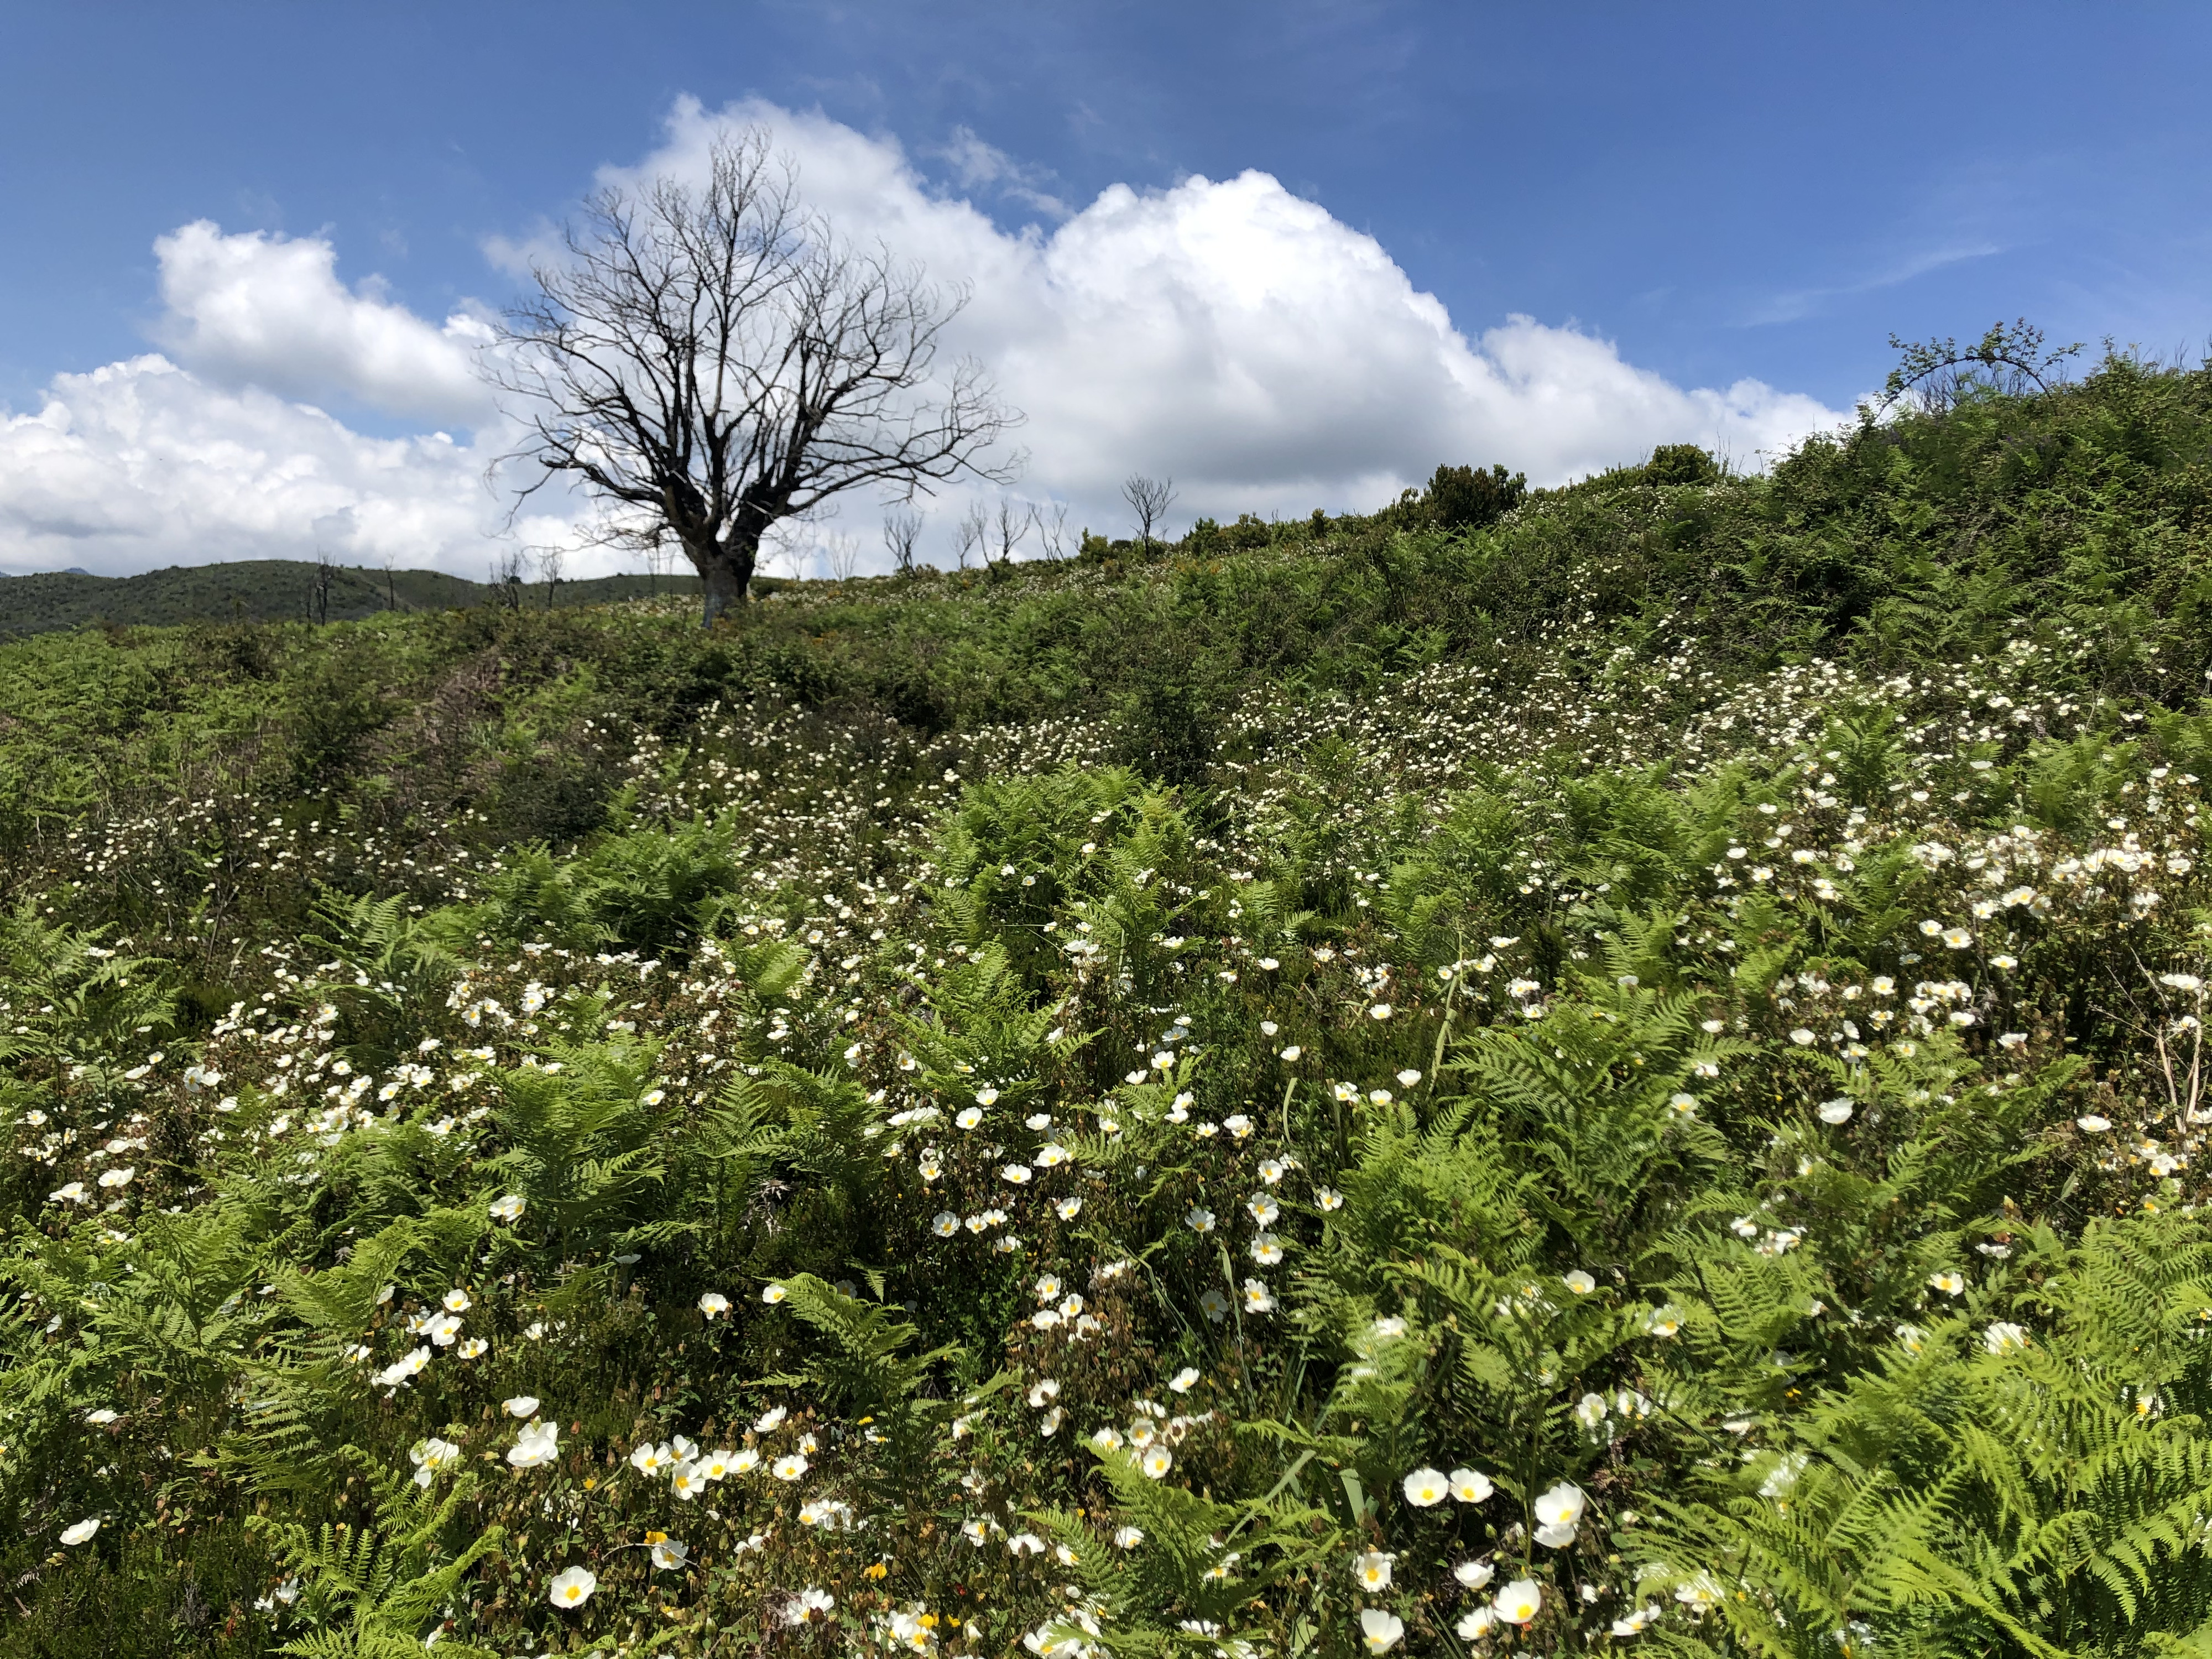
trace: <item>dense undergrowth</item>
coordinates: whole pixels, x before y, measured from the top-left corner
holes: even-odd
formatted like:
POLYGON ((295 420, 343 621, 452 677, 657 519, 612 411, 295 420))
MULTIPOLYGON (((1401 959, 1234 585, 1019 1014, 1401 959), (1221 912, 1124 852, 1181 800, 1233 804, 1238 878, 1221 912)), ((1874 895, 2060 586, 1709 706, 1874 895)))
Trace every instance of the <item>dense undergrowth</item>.
POLYGON ((0 649, 0 1099, 8 1310, 0 1323, 0 1559, 8 1648, 43 1654, 496 1652, 1345 1655, 1650 1649, 1720 1654, 2154 1654, 2212 1647, 2212 1252, 2200 1208, 2211 920, 2203 872, 2212 377, 2118 361, 2047 397, 1982 396, 1811 444, 1764 477, 1627 468, 1454 532, 1411 501, 1367 520, 1207 528, 1164 556, 787 590, 712 635, 670 607, 46 636, 0 649))

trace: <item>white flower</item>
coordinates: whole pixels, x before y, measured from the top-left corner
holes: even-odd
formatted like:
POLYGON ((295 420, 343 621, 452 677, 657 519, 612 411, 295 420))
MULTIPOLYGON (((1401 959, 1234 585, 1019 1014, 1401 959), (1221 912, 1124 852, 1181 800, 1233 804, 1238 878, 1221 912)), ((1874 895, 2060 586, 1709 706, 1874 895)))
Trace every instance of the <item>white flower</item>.
POLYGON ((2158 976, 2159 982, 2172 988, 2191 993, 2201 992, 2205 982, 2197 975, 2177 972, 2163 974, 2158 976))
POLYGON ((1279 1216, 1279 1206, 1270 1194, 1261 1193, 1255 1194, 1248 1200, 1246 1207, 1256 1223, 1262 1227, 1270 1226, 1279 1216))
POLYGON ((1650 1334, 1664 1338, 1670 1338, 1678 1334, 1680 1328, 1680 1312, 1672 1304, 1667 1304, 1653 1310, 1646 1320, 1646 1330, 1650 1334))
POLYGON ((648 1440, 634 1449, 629 1460, 638 1471, 649 1476, 659 1474, 674 1461, 672 1449, 666 1442, 656 1446, 648 1440))
POLYGON ((1383 1340, 1395 1340, 1406 1334, 1407 1325, 1404 1318, 1395 1316, 1382 1316, 1375 1320, 1372 1328, 1375 1338, 1383 1340))
POLYGON ((1966 1287, 1963 1276, 1955 1272, 1946 1271, 1931 1275, 1928 1282, 1931 1287, 1947 1295, 1955 1297, 1960 1295, 1966 1287))
POLYGON ((1179 1394, 1188 1392, 1201 1378, 1201 1373, 1195 1367, 1184 1367, 1170 1382, 1169 1386, 1171 1390, 1179 1394))
POLYGON ((1249 1278, 1243 1281, 1243 1291, 1246 1311, 1256 1314, 1267 1314, 1274 1310, 1279 1304, 1265 1283, 1255 1279, 1249 1278))
POLYGON ((977 1091, 975 1097, 975 1102, 981 1106, 988 1107, 994 1103, 1000 1097, 999 1092, 994 1087, 986 1086, 977 1091))
POLYGON ((1454 1626, 1455 1632, 1464 1640, 1471 1642, 1483 1638, 1498 1619, 1494 1608, 1486 1604, 1476 1606, 1462 1616, 1454 1626))
POLYGON ((709 1321, 729 1311, 731 1304, 726 1296, 716 1291, 707 1291, 698 1298, 697 1307, 709 1321))
POLYGON ((494 1219, 512 1223, 519 1219, 525 1212, 526 1201, 520 1195, 510 1194, 494 1200, 489 1206, 489 1213, 494 1219))
POLYGON ((98 1177, 97 1185, 103 1188, 119 1188, 128 1184, 135 1176, 135 1169, 131 1167, 108 1170, 98 1177))
POLYGON ((1393 1012, 1392 1006, 1387 1003, 1376 1003, 1367 1010, 1370 1018, 1376 1021, 1386 1021, 1391 1018, 1393 1012))
POLYGON ((442 1299, 442 1304, 450 1312, 457 1314, 466 1311, 472 1304, 470 1297, 465 1289, 457 1287, 447 1292, 442 1299))
POLYGON ((1424 1466, 1406 1476, 1402 1483, 1404 1494, 1407 1501, 1419 1507, 1430 1507, 1440 1503, 1449 1493, 1449 1484, 1445 1474, 1433 1468, 1424 1466))
POLYGON ((461 1359, 469 1360, 480 1357, 489 1350, 489 1343, 482 1338, 471 1338, 462 1342, 455 1352, 461 1359))
POLYGON ((1009 1184, 1019 1185, 1025 1184, 1032 1178, 1032 1170, 1026 1165, 1017 1164, 1009 1164, 1001 1170, 1001 1178, 1009 1184))
POLYGON ((1185 1224, 1196 1233, 1204 1234, 1212 1230, 1216 1220, 1214 1213, 1209 1210, 1194 1206, 1186 1213, 1185 1224))
POLYGON ((708 1478, 696 1460, 678 1463, 671 1473, 672 1488, 676 1497, 684 1501, 695 1500, 704 1489, 708 1478))
POLYGON ((1370 1608, 1363 1610, 1360 1615, 1361 1639, 1367 1653, 1379 1655, 1388 1651, 1395 1645, 1403 1635, 1403 1622, 1395 1615, 1382 1610, 1370 1608))
POLYGON ((665 1570, 683 1567, 688 1555, 688 1547, 681 1541, 658 1536, 651 1541, 650 1556, 653 1567, 658 1570, 665 1570))
POLYGON ((1595 1430, 1601 1424, 1607 1414, 1607 1404, 1602 1396, 1594 1393, 1586 1393, 1573 1409, 1573 1414, 1586 1429, 1595 1430))
POLYGON ((956 1235, 961 1225, 960 1218, 952 1212, 939 1212, 931 1223, 932 1231, 939 1237, 950 1237, 956 1235))
POLYGON ((1280 1051, 1280 1057, 1285 1062, 1295 1063, 1301 1058, 1302 1049, 1299 1045, 1288 1045, 1280 1051))
POLYGON ((769 1305, 778 1304, 787 1298, 787 1292, 782 1285, 776 1284, 770 1284, 763 1289, 761 1298, 763 1304, 769 1305))
POLYGON ((804 1455, 794 1453, 781 1457, 772 1465, 771 1472, 777 1479, 788 1482, 795 1481, 802 1477, 809 1467, 808 1460, 804 1455))
POLYGON ((1492 1605, 1498 1618, 1512 1624, 1525 1626, 1534 1619, 1541 1607, 1541 1592, 1536 1582, 1528 1579, 1518 1579, 1506 1585, 1496 1595, 1492 1605))
POLYGON ((1073 1197, 1055 1201, 1054 1207, 1055 1213, 1062 1220, 1072 1220, 1081 1212, 1084 1201, 1081 1197, 1073 1197))
POLYGON ((1333 1212, 1341 1207, 1345 1200, 1342 1194, 1331 1188, 1323 1187, 1316 1190, 1315 1196, 1318 1207, 1325 1212, 1333 1212))
POLYGON ((1396 1075, 1397 1079, 1402 1086, 1409 1088, 1415 1086, 1421 1081, 1423 1073, 1416 1069, 1408 1068, 1401 1070, 1396 1075))
POLYGON ((410 1451, 410 1461, 417 1467, 413 1483, 426 1489, 430 1486, 436 1472, 461 1455, 461 1448, 456 1443, 434 1437, 417 1443, 410 1451))
POLYGON ((835 1605, 835 1597, 830 1593, 818 1588, 810 1587, 801 1590, 783 1609, 782 1617, 787 1624, 795 1626, 808 1624, 818 1618, 826 1620, 835 1605))
POLYGON ((62 1544, 72 1547, 87 1542, 96 1534, 101 1524, 100 1517, 94 1516, 85 1519, 64 1528, 59 1534, 62 1544))
POLYGON ((2098 1114, 2087 1114, 2076 1118, 2077 1127, 2084 1132, 2090 1133, 2101 1133, 2110 1129, 2112 1126, 2110 1120, 2098 1114))
POLYGON ((1459 1468, 1452 1471, 1448 1478, 1451 1495, 1457 1502, 1473 1504, 1486 1502, 1493 1493, 1493 1486, 1486 1476, 1466 1468, 1459 1468))
POLYGON ((1454 1569, 1454 1577, 1462 1586, 1470 1589, 1480 1589, 1491 1582, 1494 1572, 1494 1565, 1486 1561, 1470 1559, 1457 1564, 1454 1569))
POLYGON ((1218 1288, 1209 1288, 1200 1297, 1200 1307, 1211 1322, 1219 1323, 1225 1320, 1230 1310, 1230 1302, 1218 1288))
POLYGON ((1838 1097, 1822 1103, 1817 1109, 1817 1115, 1823 1122, 1833 1126, 1838 1126, 1849 1121, 1855 1109, 1855 1102, 1847 1097, 1838 1097))
POLYGON ((1274 1234, 1264 1231, 1255 1235, 1249 1246, 1249 1254, 1255 1261, 1263 1266, 1273 1266, 1281 1261, 1284 1253, 1280 1242, 1274 1234))
POLYGON ((1579 1522, 1587 1499, 1581 1490, 1571 1483, 1560 1482, 1540 1495, 1534 1502, 1534 1510, 1539 1520, 1548 1524, 1571 1524, 1579 1522))
POLYGON ((463 1323, 456 1316, 442 1315, 431 1320, 425 1328, 433 1342, 438 1346, 450 1346, 457 1340, 463 1323))
POLYGON ((1140 1528, 1133 1525, 1126 1525, 1115 1531, 1113 1540, 1116 1547, 1125 1550, 1134 1549, 1143 1542, 1145 1535, 1140 1528))
POLYGON ((1023 1532, 1008 1538, 1007 1545, 1010 1553, 1018 1558, 1024 1555, 1042 1555, 1045 1547, 1042 1539, 1031 1533, 1023 1532))
POLYGON ((2022 1326, 2010 1322, 1999 1322, 1990 1325, 1984 1333, 1984 1340, 1985 1350, 1993 1356, 2024 1350, 2030 1346, 2029 1336, 2022 1326))
POLYGON ((1355 1581, 1364 1589, 1373 1591, 1387 1589, 1391 1582, 1395 1554, 1382 1552, 1368 1551, 1355 1557, 1352 1565, 1355 1581))
POLYGON ((760 1465, 761 1455, 756 1449, 745 1448, 738 1450, 732 1460, 730 1465, 732 1472, 738 1475, 749 1474, 760 1465))
POLYGON ((555 1607, 567 1608, 580 1606, 592 1595, 597 1588, 597 1577, 586 1569, 580 1566, 570 1566, 555 1577, 549 1586, 549 1598, 555 1607))
POLYGON ((983 1113, 979 1108, 970 1107, 962 1110, 954 1119, 956 1127, 964 1131, 973 1130, 983 1121, 983 1113))
POLYGON ((1633 1637, 1660 1619, 1662 1609, 1656 1604, 1649 1604, 1613 1621, 1609 1633, 1616 1638, 1633 1637))
POLYGON ((1792 1030, 1789 1034, 1790 1040, 1798 1046, 1808 1046, 1815 1041, 1815 1033, 1808 1028, 1799 1027, 1792 1030))
POLYGON ((1164 1447, 1157 1445, 1146 1450, 1140 1460, 1139 1468, 1147 1477, 1157 1480, 1164 1477, 1171 1468, 1173 1462, 1171 1455, 1164 1447))
POLYGON ((1577 1295, 1586 1295, 1595 1288, 1595 1279, 1584 1270, 1576 1269, 1563 1276, 1562 1283, 1571 1291, 1577 1295))

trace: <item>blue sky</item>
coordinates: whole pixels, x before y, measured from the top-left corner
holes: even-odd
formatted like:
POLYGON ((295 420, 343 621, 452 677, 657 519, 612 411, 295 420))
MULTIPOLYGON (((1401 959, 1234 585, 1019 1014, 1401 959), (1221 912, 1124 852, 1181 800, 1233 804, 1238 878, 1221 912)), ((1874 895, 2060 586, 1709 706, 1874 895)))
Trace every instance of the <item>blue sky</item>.
MULTIPOLYGON (((1843 410, 1887 371, 1888 334, 1977 333, 1996 318, 2025 315, 2057 336, 2198 355, 2212 331, 2212 8, 2198 5, 1485 6, 1398 4, 575 4, 9 6, 0 72, 0 191, 10 230, 0 264, 0 406, 33 413, 54 380, 143 353, 166 330, 155 240, 195 221, 328 244, 339 283, 434 322, 466 302, 499 305, 515 285, 485 254, 490 238, 526 239, 569 210, 600 167, 635 165, 669 143, 671 112, 687 96, 714 112, 748 98, 892 142, 927 190, 969 201, 1006 231, 1054 226, 1117 184, 1144 196, 1256 169, 1376 245, 1469 337, 1522 315, 1609 342, 1625 363, 1687 389, 1748 380, 1843 410)), ((418 430, 423 420, 334 386, 319 402, 371 437, 418 430)))

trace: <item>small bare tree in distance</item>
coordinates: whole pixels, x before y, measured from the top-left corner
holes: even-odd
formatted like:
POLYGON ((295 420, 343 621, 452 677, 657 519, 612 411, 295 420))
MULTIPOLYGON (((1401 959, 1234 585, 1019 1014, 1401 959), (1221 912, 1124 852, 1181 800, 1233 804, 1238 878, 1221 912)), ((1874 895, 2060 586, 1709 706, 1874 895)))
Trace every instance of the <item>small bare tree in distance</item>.
POLYGON ((697 190, 671 179, 598 191, 565 234, 566 258, 534 267, 538 295, 510 313, 486 371, 528 428, 511 457, 535 469, 515 507, 558 477, 578 477, 604 504, 601 538, 617 546, 674 543, 703 578, 707 624, 744 601, 769 529, 857 486, 886 487, 905 496, 964 474, 1000 482, 1012 472, 987 460, 988 449, 1018 421, 978 365, 963 360, 939 380, 936 359, 943 331, 968 296, 936 288, 882 246, 863 252, 842 242, 800 199, 793 165, 772 153, 763 131, 726 132, 712 146, 708 180, 697 190))
POLYGON ((546 586, 545 609, 549 611, 554 608, 556 593, 562 579, 565 561, 564 550, 557 545, 547 545, 533 550, 541 576, 546 586))
POLYGON ((971 556, 979 553, 985 563, 988 562, 989 520, 986 510, 980 501, 970 505, 955 527, 955 541, 957 568, 965 571, 971 556))
POLYGON ((1066 502, 1056 501, 1051 503, 1049 511, 1036 511, 1036 520, 1046 557, 1054 562, 1064 561, 1067 554, 1068 537, 1067 521, 1069 508, 1066 502))
MULTIPOLYGON (((1013 563, 1019 547, 1035 526, 1035 507, 1001 494, 992 515, 990 540, 996 546, 998 562, 1004 567, 1013 563)), ((990 562, 988 547, 985 562, 990 562)))
POLYGON ((1148 556, 1155 528, 1164 522, 1168 509, 1176 497, 1172 478, 1157 480, 1133 473, 1124 483, 1121 495, 1139 520, 1140 544, 1148 556))
POLYGON ((915 557, 924 521, 921 514, 908 506, 895 505, 885 511, 884 520, 884 534, 886 548, 891 556, 896 572, 902 575, 910 574, 915 568, 915 557))

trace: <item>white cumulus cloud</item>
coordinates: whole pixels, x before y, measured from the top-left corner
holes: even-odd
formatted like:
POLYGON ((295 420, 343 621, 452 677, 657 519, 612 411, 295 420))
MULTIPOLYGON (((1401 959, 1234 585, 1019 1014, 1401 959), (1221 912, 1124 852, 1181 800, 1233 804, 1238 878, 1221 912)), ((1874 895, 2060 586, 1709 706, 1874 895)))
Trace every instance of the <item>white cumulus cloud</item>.
POLYGON ((158 343, 194 374, 226 386, 252 386, 296 398, 360 403, 384 413, 468 427, 489 417, 491 403, 472 363, 473 351, 493 337, 486 318, 463 311, 436 327, 369 287, 351 292, 337 280, 335 248, 326 239, 290 239, 259 234, 226 234, 205 220, 191 222, 155 240, 165 314, 156 331, 158 343))
MULTIPOLYGON (((1628 362, 1600 335, 1517 314, 1469 336, 1376 243, 1258 170, 1149 191, 1116 185, 1073 211, 1048 175, 1018 164, 963 130, 934 154, 952 176, 938 185, 895 140, 756 100, 715 112, 682 102, 653 155, 603 179, 697 175, 721 126, 765 124, 799 166, 802 191, 852 240, 884 243, 972 295, 950 343, 988 364, 1027 421, 1018 435, 1030 457, 1020 494, 1067 502, 1079 523, 1124 533, 1119 483, 1133 471, 1177 480, 1177 518, 1374 507, 1443 462, 1503 463, 1546 484, 1637 459, 1660 442, 1697 441, 1750 464, 1843 418, 1814 400, 1748 380, 1723 389, 1685 389, 1628 362), (1043 221, 1007 231, 955 190, 1018 204, 1043 221)), ((504 509, 483 475, 509 433, 474 372, 489 325, 476 307, 432 323, 389 298, 374 279, 345 285, 329 240, 234 234, 198 221, 160 238, 163 352, 53 380, 37 413, 0 414, 0 569, 81 566, 106 574, 225 558, 311 556, 319 542, 350 561, 398 560, 482 575, 504 509), (367 436, 325 410, 360 408, 447 430, 401 438, 367 436)), ((514 535, 527 544, 574 539, 550 500, 514 535)), ((873 543, 873 502, 848 507, 842 532, 873 543)), ((487 250, 511 270, 521 250, 487 239, 487 250)), ((943 560, 949 500, 926 550, 943 560)))

